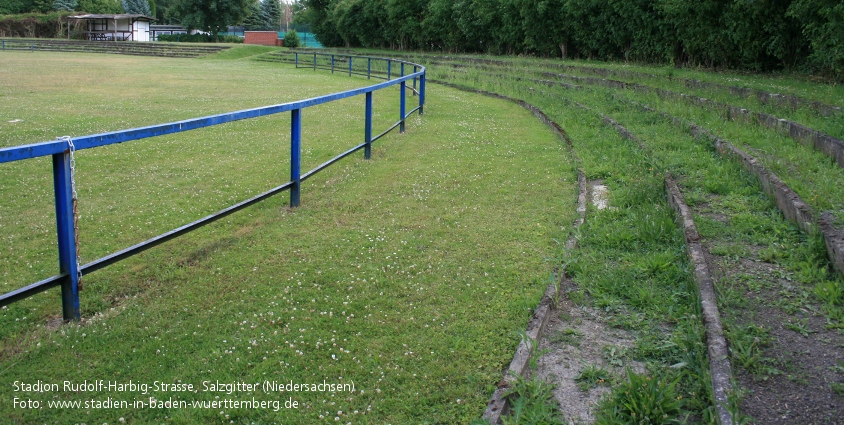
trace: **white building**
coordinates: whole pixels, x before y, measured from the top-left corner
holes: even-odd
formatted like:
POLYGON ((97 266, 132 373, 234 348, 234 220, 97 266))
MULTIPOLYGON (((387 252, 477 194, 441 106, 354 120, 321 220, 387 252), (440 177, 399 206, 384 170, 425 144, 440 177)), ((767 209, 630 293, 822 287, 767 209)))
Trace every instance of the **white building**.
POLYGON ((137 14, 91 14, 87 15, 68 16, 68 20, 77 20, 77 26, 84 25, 83 33, 86 39, 91 40, 118 41, 116 40, 129 41, 151 41, 150 30, 150 23, 156 19, 149 16, 137 14))

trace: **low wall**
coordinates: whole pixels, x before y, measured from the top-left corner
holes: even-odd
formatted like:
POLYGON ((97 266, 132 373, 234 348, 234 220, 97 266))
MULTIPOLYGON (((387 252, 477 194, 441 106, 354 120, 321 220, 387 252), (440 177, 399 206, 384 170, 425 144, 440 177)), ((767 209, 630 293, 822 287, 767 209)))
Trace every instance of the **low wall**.
POLYGON ((282 40, 278 39, 278 33, 274 31, 245 31, 244 36, 244 44, 253 44, 273 46, 281 46, 282 40))

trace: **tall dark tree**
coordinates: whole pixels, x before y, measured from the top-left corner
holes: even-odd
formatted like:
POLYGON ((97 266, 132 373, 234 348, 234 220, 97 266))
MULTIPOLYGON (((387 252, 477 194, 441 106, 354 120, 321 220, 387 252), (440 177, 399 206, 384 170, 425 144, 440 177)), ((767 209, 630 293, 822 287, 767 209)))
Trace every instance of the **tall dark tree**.
POLYGON ((57 11, 74 11, 78 7, 77 0, 55 0, 53 8, 57 11))
POLYGON ((26 0, 0 0, 0 15, 7 14, 18 14, 28 12, 30 11, 32 5, 30 1, 26 0))
POLYGON ((258 0, 250 2, 246 16, 243 22, 244 28, 247 30, 265 30, 268 19, 261 6, 258 0))
POLYGON ((26 11, 31 12, 48 13, 53 11, 54 0, 33 0, 30 8, 26 11))
POLYGON ((249 0, 178 0, 174 8, 175 15, 180 17, 181 23, 184 26, 191 29, 197 29, 205 31, 217 38, 219 31, 225 31, 229 25, 242 22, 247 12, 249 5, 249 0))
POLYGON ((787 13, 790 17, 796 18, 801 24, 801 32, 808 42, 810 50, 808 58, 810 65, 822 72, 833 75, 841 81, 843 74, 843 2, 839 0, 795 0, 789 7, 787 13))
POLYGON ((78 0, 78 10, 94 14, 116 14, 123 13, 123 8, 118 0, 78 0))
POLYGON ((459 52, 520 53, 550 56, 683 64, 756 70, 795 69, 806 66, 829 75, 843 75, 843 4, 841 0, 461 0, 301 0, 303 15, 322 44, 329 46, 358 46, 437 50, 459 52))
POLYGON ((265 17, 265 29, 270 30, 279 30, 281 15, 281 8, 278 0, 261 0, 261 8, 265 17))
POLYGON ((125 13, 130 14, 139 14, 144 15, 151 16, 152 14, 148 0, 122 0, 122 5, 125 13))
POLYGON ((302 0, 305 7, 305 19, 310 25, 318 41, 327 46, 343 46, 345 42, 338 32, 334 19, 332 17, 332 11, 335 1, 331 0, 302 0))

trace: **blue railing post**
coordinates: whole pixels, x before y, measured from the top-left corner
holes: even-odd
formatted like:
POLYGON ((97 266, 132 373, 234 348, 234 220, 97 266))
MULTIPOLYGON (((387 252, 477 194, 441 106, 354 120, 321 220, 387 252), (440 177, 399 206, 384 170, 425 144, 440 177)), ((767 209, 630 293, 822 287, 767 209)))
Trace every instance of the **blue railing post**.
POLYGON ((402 81, 400 84, 400 124, 399 128, 401 133, 405 133, 405 120, 406 116, 405 112, 406 108, 406 95, 405 97, 406 82, 402 81))
POLYGON ((291 181, 293 184, 290 190, 290 207, 298 207, 300 203, 300 165, 301 159, 300 155, 301 151, 301 109, 293 109, 291 112, 291 181))
POLYGON ((71 166, 70 161, 70 150, 52 155, 56 216, 60 274, 67 274, 61 285, 63 315, 64 321, 74 321, 80 319, 80 306, 78 288, 78 271, 77 252, 75 239, 71 166))
POLYGON ((317 54, 315 52, 313 55, 313 70, 316 71, 317 58, 317 54))
POLYGON ((367 75, 368 81, 371 77, 371 58, 367 58, 367 75))
POLYGON ((349 56, 348 61, 348 76, 350 76, 351 78, 353 65, 353 60, 352 56, 349 56))
POLYGON ((388 59, 387 62, 387 80, 390 80, 391 78, 391 60, 388 59))
POLYGON ((365 96, 365 144, 364 151, 365 159, 369 160, 371 157, 372 133, 372 113, 373 107, 372 92, 367 92, 365 96))
POLYGON ((420 92, 419 101, 419 114, 422 115, 425 101, 425 85, 426 77, 424 72, 420 77, 420 89, 419 94, 420 92))
POLYGON ((331 73, 334 73, 335 63, 335 57, 332 53, 331 58, 331 73))
POLYGON ((2 50, 5 50, 5 40, 3 40, 2 43, 2 50))
POLYGON ((298 68, 298 53, 299 52, 295 53, 295 68, 298 68))
MULTIPOLYGON (((414 77, 413 82, 413 87, 412 96, 414 96, 416 95, 417 87, 417 77, 414 77)), ((417 67, 415 64, 413 67, 413 72, 414 74, 417 73, 417 67)))

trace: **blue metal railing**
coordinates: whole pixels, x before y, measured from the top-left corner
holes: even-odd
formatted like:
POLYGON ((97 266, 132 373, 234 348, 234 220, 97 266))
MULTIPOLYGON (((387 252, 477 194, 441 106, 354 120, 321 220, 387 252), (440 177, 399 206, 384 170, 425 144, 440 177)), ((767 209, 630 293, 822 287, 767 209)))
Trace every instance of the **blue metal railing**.
MULTIPOLYGON (((301 183, 334 163, 363 148, 365 158, 370 160, 372 143, 398 126, 403 133, 405 119, 417 110, 422 115, 425 97, 425 66, 389 59, 354 56, 342 56, 347 59, 351 77, 354 59, 367 59, 368 69, 373 60, 386 61, 389 69, 392 62, 400 63, 403 70, 406 63, 414 67, 414 73, 393 78, 388 77, 384 82, 365 87, 293 102, 250 109, 151 126, 25 145, 0 149, 0 163, 18 161, 45 156, 52 156, 59 260, 59 274, 7 293, 0 295, 0 307, 7 305, 60 285, 62 289, 63 316, 66 321, 80 319, 79 278, 203 226, 286 190, 290 190, 290 206, 299 206, 301 183), (82 265, 78 262, 76 239, 72 165, 71 160, 74 151, 186 131, 247 119, 264 116, 291 111, 291 148, 290 181, 218 212, 122 250, 82 265), (302 129, 301 109, 365 94, 364 141, 304 174, 300 170, 301 133, 302 129), (372 92, 399 84, 400 120, 379 135, 372 137, 372 92), (406 84, 407 80, 419 81, 419 106, 405 114, 406 84)), ((331 56, 331 63, 335 62, 334 55, 309 54, 314 60, 315 71, 318 56, 331 56)), ((299 66, 299 55, 295 54, 295 61, 299 66)))

